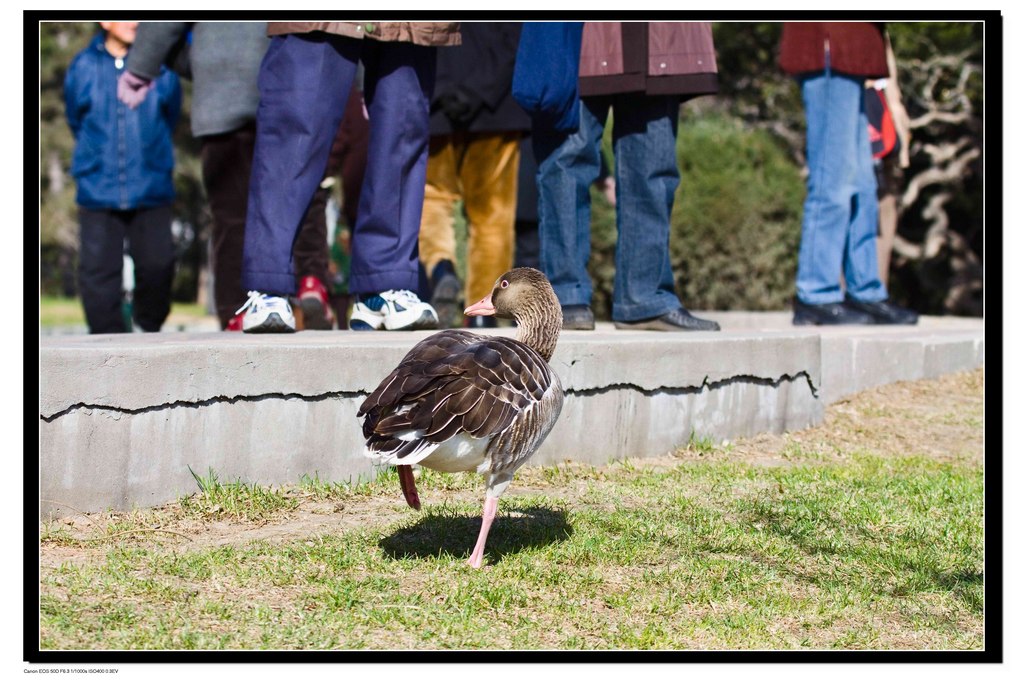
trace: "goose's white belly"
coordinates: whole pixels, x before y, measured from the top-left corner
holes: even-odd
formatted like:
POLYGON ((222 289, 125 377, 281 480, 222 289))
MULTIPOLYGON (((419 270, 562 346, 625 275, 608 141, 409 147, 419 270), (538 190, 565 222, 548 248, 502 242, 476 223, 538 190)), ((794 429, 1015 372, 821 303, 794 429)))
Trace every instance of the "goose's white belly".
POLYGON ((491 438, 475 438, 464 433, 460 433, 441 444, 426 457, 419 461, 420 465, 436 470, 450 473, 475 470, 481 473, 489 467, 490 459, 486 450, 491 438))

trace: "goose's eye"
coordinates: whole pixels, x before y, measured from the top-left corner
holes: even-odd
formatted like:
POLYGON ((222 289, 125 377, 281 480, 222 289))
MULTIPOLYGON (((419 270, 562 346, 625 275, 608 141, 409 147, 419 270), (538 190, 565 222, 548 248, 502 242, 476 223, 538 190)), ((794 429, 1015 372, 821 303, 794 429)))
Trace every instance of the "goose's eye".
POLYGON ((508 287, 509 286, 509 282, 506 280, 502 280, 500 284, 500 287, 503 288, 503 289, 508 287))

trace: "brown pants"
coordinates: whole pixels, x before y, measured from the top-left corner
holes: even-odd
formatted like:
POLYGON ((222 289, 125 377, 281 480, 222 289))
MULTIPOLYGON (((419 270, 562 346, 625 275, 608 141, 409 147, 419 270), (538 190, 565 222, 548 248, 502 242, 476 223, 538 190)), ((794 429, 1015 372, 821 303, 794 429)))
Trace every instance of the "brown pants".
POLYGON ((468 226, 466 303, 475 302, 488 294, 499 276, 512 267, 515 239, 515 219, 520 132, 461 133, 431 137, 419 245, 420 259, 429 275, 440 261, 446 259, 455 262, 454 208, 458 200, 463 199, 468 226))

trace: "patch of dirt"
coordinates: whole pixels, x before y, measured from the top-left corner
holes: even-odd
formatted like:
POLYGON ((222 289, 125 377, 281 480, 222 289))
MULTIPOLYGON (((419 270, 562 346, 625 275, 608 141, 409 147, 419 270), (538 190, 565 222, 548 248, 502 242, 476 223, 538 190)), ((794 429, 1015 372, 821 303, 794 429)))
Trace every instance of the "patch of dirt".
POLYGON ((984 367, 972 371, 947 375, 936 379, 888 384, 847 397, 827 407, 822 424, 799 431, 781 434, 764 434, 723 443, 709 452, 690 447, 678 450, 673 458, 688 460, 731 461, 770 466, 812 462, 841 461, 857 450, 869 450, 881 456, 919 455, 938 460, 981 462, 984 457, 984 439, 978 437, 979 427, 984 430, 984 367), (807 457, 809 452, 824 455, 825 459, 807 457))
MULTIPOLYGON (((626 467, 658 471, 672 469, 682 461, 740 462, 768 466, 841 461, 859 449, 892 456, 915 454, 942 460, 982 461, 984 417, 984 368, 930 380, 897 383, 865 391, 827 407, 823 424, 794 433, 760 435, 703 449, 685 448, 663 457, 636 459, 599 468, 569 463, 560 466, 556 477, 538 468, 521 469, 510 491, 515 496, 541 495, 552 500, 574 500, 587 488, 586 479, 604 479, 616 467, 620 472, 626 467)), ((324 500, 296 493, 297 507, 258 522, 228 519, 205 519, 187 515, 179 503, 130 513, 77 514, 41 526, 40 567, 52 570, 65 563, 90 564, 104 561, 108 550, 120 540, 141 548, 197 549, 228 545, 242 546, 254 541, 286 542, 305 537, 416 519, 417 513, 407 507, 396 483, 393 495, 363 495, 342 500, 324 500)), ((484 484, 482 476, 477 490, 420 490, 423 501, 482 503, 484 484)))

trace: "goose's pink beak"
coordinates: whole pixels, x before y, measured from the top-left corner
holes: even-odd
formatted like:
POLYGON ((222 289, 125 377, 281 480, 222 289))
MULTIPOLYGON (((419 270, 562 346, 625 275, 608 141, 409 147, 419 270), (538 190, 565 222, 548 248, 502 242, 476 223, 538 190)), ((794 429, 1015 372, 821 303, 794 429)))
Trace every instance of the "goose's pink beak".
POLYGON ((488 295, 483 299, 465 309, 464 314, 467 316, 491 316, 496 314, 496 310, 491 299, 491 295, 488 295))

